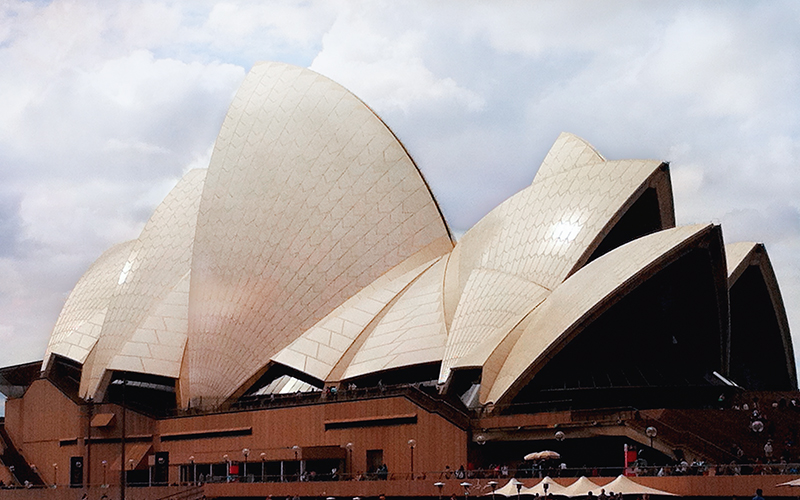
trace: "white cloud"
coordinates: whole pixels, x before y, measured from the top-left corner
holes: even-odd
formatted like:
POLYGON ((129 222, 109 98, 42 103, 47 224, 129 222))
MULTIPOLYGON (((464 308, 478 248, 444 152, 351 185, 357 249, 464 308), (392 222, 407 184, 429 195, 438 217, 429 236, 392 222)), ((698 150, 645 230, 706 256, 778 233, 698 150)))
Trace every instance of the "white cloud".
POLYGON ((469 227, 494 206, 529 183, 552 141, 563 129, 583 136, 609 158, 649 157, 671 161, 678 222, 722 221, 726 237, 765 241, 773 259, 796 333, 800 335, 800 228, 797 221, 800 196, 800 105, 795 94, 800 86, 800 10, 791 2, 718 3, 612 2, 439 2, 145 1, 121 2, 55 0, 47 4, 10 0, 0 8, 0 214, 4 240, 0 248, 0 335, 13 335, 16 351, 0 353, 0 366, 39 357, 65 294, 92 260, 113 243, 133 237, 174 181, 190 168, 204 168, 231 95, 254 60, 273 59, 311 67, 348 87, 379 113, 412 153, 457 232, 469 227))
POLYGON ((297 2, 283 1, 266 3, 255 1, 253 2, 221 2, 214 5, 210 10, 202 32, 208 37, 223 40, 237 40, 241 43, 250 40, 262 31, 268 31, 272 37, 285 44, 318 45, 320 36, 329 26, 335 11, 335 2, 310 2, 306 8, 298 8, 297 2))
POLYGON ((444 101, 475 111, 482 109, 485 103, 480 95, 456 82, 452 77, 435 75, 426 65, 423 59, 430 36, 412 22, 399 24, 404 27, 398 29, 397 18, 408 16, 410 22, 414 17, 407 14, 405 5, 390 6, 359 3, 356 7, 343 11, 323 38, 323 47, 310 67, 342 84, 361 98, 380 113, 398 110, 409 113, 411 109, 417 109, 444 101))

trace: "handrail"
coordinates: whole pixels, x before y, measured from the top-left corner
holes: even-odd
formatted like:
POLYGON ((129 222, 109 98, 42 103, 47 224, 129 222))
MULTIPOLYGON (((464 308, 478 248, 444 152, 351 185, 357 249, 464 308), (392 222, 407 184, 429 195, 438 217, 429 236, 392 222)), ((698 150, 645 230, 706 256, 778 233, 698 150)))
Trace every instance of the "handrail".
MULTIPOLYGON (((655 417, 647 417, 647 420, 657 423, 658 427, 666 428, 675 433, 682 436, 689 436, 703 444, 703 446, 718 450, 723 456, 727 456, 729 458, 736 458, 736 456, 729 451, 710 441, 698 435, 691 431, 683 429, 677 429, 673 426, 655 417)), ((659 440, 670 443, 672 447, 677 448, 679 444, 686 446, 691 444, 687 442, 681 443, 675 443, 668 439, 660 436, 659 440)), ((648 427, 645 422, 641 427, 648 427)), ((626 421, 627 426, 629 421, 626 421)), ((631 421, 636 422, 636 420, 631 421)))
POLYGON ((350 389, 329 393, 318 391, 307 393, 296 393, 285 395, 269 395, 245 396, 241 398, 229 408, 223 410, 213 404, 206 407, 194 407, 184 410, 177 410, 170 416, 181 417, 249 411, 273 408, 280 408, 365 400, 399 396, 407 398, 427 411, 438 414, 447 420, 464 429, 469 428, 469 415, 442 398, 437 398, 423 390, 415 384, 400 384, 375 387, 350 389))
POLYGON ((19 452, 6 431, 4 421, 0 426, 0 439, 5 445, 3 453, 0 456, 0 462, 8 468, 11 475, 14 480, 21 485, 25 484, 29 484, 33 486, 42 486, 46 483, 34 468, 36 466, 31 466, 19 452))

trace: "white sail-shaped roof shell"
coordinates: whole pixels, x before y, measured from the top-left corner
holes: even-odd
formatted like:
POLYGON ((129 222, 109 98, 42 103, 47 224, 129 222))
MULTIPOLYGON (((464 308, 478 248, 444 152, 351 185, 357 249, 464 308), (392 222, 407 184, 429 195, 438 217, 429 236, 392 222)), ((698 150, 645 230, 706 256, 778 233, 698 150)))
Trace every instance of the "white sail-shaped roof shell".
POLYGON ((99 341, 84 364, 81 385, 81 394, 85 397, 96 394, 104 377, 107 384, 111 370, 138 372, 175 378, 179 375, 183 347, 186 338, 185 305, 183 311, 170 305, 176 301, 180 302, 181 287, 186 288, 190 268, 198 208, 206 174, 206 169, 196 169, 187 173, 170 192, 153 214, 130 251, 110 302, 99 341), (174 347, 165 351, 166 346, 174 347))
MULTIPOLYGON (((730 290, 732 304, 746 309, 742 311, 731 310, 733 322, 740 317, 736 315, 737 311, 749 318, 758 317, 759 327, 757 333, 752 331, 745 333, 750 338, 742 339, 732 336, 731 342, 747 341, 762 345, 769 341, 781 346, 764 360, 762 355, 753 355, 753 350, 746 346, 740 349, 732 344, 731 355, 741 354, 742 349, 747 353, 744 359, 731 359, 732 371, 735 363, 740 369, 744 365, 763 362, 772 369, 780 367, 789 383, 796 380, 796 366, 788 320, 778 282, 766 250, 763 244, 751 242, 738 242, 725 245, 726 260, 728 268, 728 286, 730 290), (754 297, 749 297, 743 304, 732 297, 740 287, 734 288, 740 280, 747 281, 742 277, 750 270, 756 271, 769 299, 769 311, 760 308, 756 313, 756 305, 752 301, 754 297), (767 339, 771 335, 778 335, 780 339, 767 339), (775 329, 768 327, 769 323, 773 325, 775 329), (754 335, 761 338, 753 339, 754 335)), ((756 365, 752 369, 763 374, 765 369, 756 365)), ((790 388, 784 385, 781 389, 790 388)), ((745 292, 753 292, 752 289, 745 292)))
MULTIPOLYGON (((571 274, 584 265, 616 223, 647 189, 658 190, 661 220, 658 230, 674 226, 671 192, 666 168, 661 162, 640 160, 605 161, 585 142, 567 134, 562 134, 554 147, 558 153, 551 152, 531 185, 496 208, 464 235, 454 251, 448 265, 445 303, 451 318, 448 342, 438 381, 445 382, 455 366, 483 341, 490 337, 499 342, 512 326, 518 323, 571 274), (575 163, 583 160, 592 162, 587 164, 575 163)), ((471 357, 480 367, 485 359, 471 357)))
MULTIPOLYGON (((715 225, 676 228, 668 164, 650 160, 607 161, 590 144, 571 134, 560 134, 530 185, 490 212, 455 244, 423 177, 397 138, 365 104, 339 85, 309 70, 279 63, 259 63, 247 75, 226 116, 207 170, 190 171, 156 210, 137 239, 109 250, 89 269, 70 295, 52 334, 44 366, 55 353, 83 364, 80 395, 101 399, 116 371, 173 378, 179 405, 231 401, 244 394, 258 394, 356 381, 386 372, 428 374, 437 369, 445 391, 456 375, 481 373, 480 403, 509 403, 564 344, 579 334, 586 316, 607 308, 638 280, 646 280, 683 250, 704 239, 722 239, 715 225)), ((751 243, 727 247, 729 287, 749 265, 761 268, 787 349, 792 345, 777 284, 765 253, 751 243)), ((726 273, 721 250, 709 268, 715 280, 726 273)), ((714 294, 720 316, 727 318, 727 301, 714 294)), ((724 325, 719 325, 721 345, 729 340, 724 325)))
POLYGON ((380 119, 365 105, 343 87, 312 71, 278 63, 262 63, 253 67, 235 97, 216 143, 201 204, 195 248, 191 289, 189 348, 191 394, 196 397, 227 396, 258 376, 270 359, 352 296, 409 257, 425 251, 431 259, 451 251, 452 245, 448 230, 424 180, 404 148, 380 119))
POLYGON ((81 363, 84 362, 99 338, 111 298, 118 285, 119 278, 136 240, 133 240, 116 245, 102 254, 81 277, 67 298, 51 335, 44 359, 42 370, 46 369, 53 354, 57 354, 81 363))
POLYGON ((537 308, 521 335, 508 352, 489 361, 485 364, 481 402, 507 403, 533 375, 535 371, 576 333, 584 320, 599 309, 605 307, 630 290, 633 282, 679 255, 682 250, 705 238, 713 237, 712 232, 720 230, 715 225, 694 225, 674 228, 646 236, 624 245, 589 264, 571 277, 537 308))

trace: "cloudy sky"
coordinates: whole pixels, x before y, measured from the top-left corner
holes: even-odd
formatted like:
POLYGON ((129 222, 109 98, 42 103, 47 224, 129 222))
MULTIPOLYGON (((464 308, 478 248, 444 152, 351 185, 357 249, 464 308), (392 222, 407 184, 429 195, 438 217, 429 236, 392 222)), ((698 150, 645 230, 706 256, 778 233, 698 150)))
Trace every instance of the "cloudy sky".
POLYGON ((649 158, 671 161, 678 223, 719 222, 727 240, 765 241, 782 286, 796 345, 800 345, 800 27, 800 3, 787 1, 697 2, 402 2, 317 2, 107 1, 0 1, 0 367, 40 359, 65 297, 89 264, 111 245, 136 237, 156 205, 187 169, 207 166, 212 145, 234 92, 255 60, 276 60, 309 67, 343 84, 370 105, 398 135, 423 171, 455 232, 462 233, 503 200, 530 183, 547 150, 562 130, 588 139, 608 159, 649 158))

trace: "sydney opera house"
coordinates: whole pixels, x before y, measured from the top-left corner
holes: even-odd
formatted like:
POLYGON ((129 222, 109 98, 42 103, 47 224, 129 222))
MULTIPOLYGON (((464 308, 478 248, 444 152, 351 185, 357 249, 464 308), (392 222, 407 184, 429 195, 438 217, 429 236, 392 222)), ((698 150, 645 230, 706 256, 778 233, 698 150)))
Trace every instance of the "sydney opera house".
MULTIPOLYGON (((557 450, 566 466, 562 476, 626 472, 622 449, 639 450, 632 463, 665 466, 682 460, 719 464, 761 456, 767 437, 783 444, 797 424, 795 359, 780 291, 764 246, 754 242, 725 243, 720 225, 676 226, 668 163, 655 160, 607 160, 586 141, 567 133, 558 137, 529 186, 498 206, 456 241, 418 167, 398 139, 370 108, 341 86, 310 70, 277 63, 260 63, 248 74, 225 117, 208 168, 189 171, 156 209, 137 239, 109 248, 80 278, 63 306, 42 361, 0 369, 0 389, 8 398, 3 422, 0 477, 6 485, 59 486, 37 492, 65 499, 77 489, 117 498, 134 488, 138 498, 238 496, 433 496, 463 491, 460 480, 487 486, 487 470, 524 478, 537 472, 522 456, 538 449, 557 450), (449 478, 463 464, 465 477, 449 478)), ((674 482, 673 491, 695 495, 692 483, 674 482)), ((719 495, 738 494, 720 482, 719 495)), ((737 479, 721 472, 715 481, 737 479)), ((787 445, 785 462, 796 457, 787 445)))

